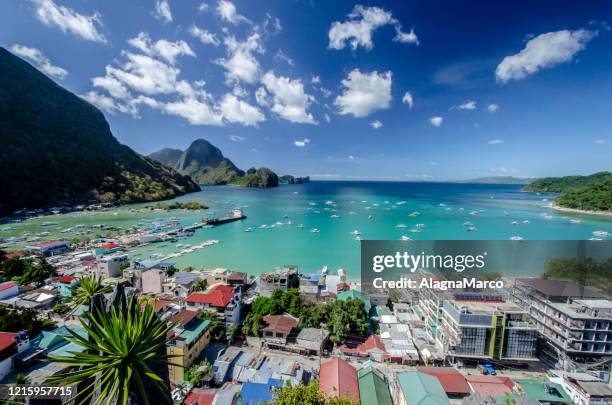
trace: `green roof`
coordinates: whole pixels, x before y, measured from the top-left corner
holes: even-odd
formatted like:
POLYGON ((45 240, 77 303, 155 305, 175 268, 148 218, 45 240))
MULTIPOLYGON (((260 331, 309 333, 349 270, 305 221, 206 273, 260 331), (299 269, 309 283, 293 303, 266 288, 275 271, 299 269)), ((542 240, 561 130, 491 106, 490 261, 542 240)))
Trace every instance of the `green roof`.
POLYGON ((177 335, 179 335, 185 339, 187 344, 192 343, 197 337, 201 333, 208 328, 210 322, 209 320, 193 319, 187 326, 177 329, 177 335))
POLYGON ((393 404, 386 379, 380 372, 373 367, 369 366, 358 370, 358 377, 360 396, 361 405, 391 405, 393 404))
POLYGON ((553 383, 548 380, 545 381, 525 378, 523 379, 518 378, 513 380, 520 385, 528 399, 534 404, 538 404, 542 402, 552 402, 572 404, 573 402, 562 387, 561 385, 553 383), (546 385, 555 388, 547 392, 545 388, 546 385))
POLYGON ((342 292, 341 293, 337 295, 337 299, 343 301, 349 299, 358 299, 364 302, 364 305, 366 312, 369 312, 371 308, 371 304, 369 300, 365 294, 359 291, 352 289, 351 290, 342 292))
POLYGON ((396 377, 404 396, 411 405, 450 405, 450 402, 442 386, 436 377, 417 371, 408 371, 397 373, 396 377))

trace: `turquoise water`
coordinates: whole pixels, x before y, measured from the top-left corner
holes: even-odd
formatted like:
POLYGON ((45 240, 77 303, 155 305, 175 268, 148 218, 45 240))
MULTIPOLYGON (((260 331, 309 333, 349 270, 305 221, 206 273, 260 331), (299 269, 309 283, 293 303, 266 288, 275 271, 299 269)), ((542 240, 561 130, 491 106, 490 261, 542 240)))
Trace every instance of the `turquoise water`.
POLYGON ((81 223, 87 227, 99 223, 128 227, 140 221, 178 217, 182 225, 189 225, 209 215, 222 216, 238 206, 242 207, 247 219, 207 229, 197 230, 195 236, 172 244, 154 244, 134 250, 133 257, 147 258, 154 253, 170 253, 177 250, 176 243, 195 244, 215 238, 221 243, 173 259, 179 268, 189 266, 210 268, 221 267, 254 274, 284 265, 296 265, 305 272, 318 270, 327 264, 332 271, 343 266, 353 278, 358 276, 360 256, 359 243, 352 232, 358 229, 362 239, 398 239, 405 236, 415 239, 493 239, 506 240, 514 236, 530 239, 590 239, 595 231, 612 232, 612 219, 556 212, 546 207, 555 196, 523 193, 520 186, 435 183, 351 182, 317 182, 301 185, 289 185, 271 189, 251 189, 228 186, 204 188, 201 192, 179 197, 184 201, 197 200, 211 207, 209 211, 193 212, 185 211, 159 212, 141 211, 142 204, 99 213, 61 215, 34 219, 13 226, 14 230, 0 232, 0 237, 4 237, 44 231, 53 231, 81 223), (44 221, 58 222, 57 227, 40 227, 44 221), (320 229, 318 233, 309 232, 314 228, 320 229), (410 216, 415 211, 421 215, 410 216), (253 232, 244 232, 251 227, 253 232), (270 227, 278 222, 284 223, 270 227))

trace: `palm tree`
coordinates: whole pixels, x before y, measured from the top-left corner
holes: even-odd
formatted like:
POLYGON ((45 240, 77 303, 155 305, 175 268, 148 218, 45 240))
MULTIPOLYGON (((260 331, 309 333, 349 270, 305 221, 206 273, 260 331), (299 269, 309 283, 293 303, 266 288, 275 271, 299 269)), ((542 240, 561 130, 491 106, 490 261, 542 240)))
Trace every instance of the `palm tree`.
POLYGON ((200 279, 195 282, 192 289, 192 292, 196 292, 205 291, 207 288, 207 280, 205 279, 200 279))
POLYGON ((86 276, 80 279, 80 285, 77 289, 72 301, 72 304, 75 308, 82 305, 88 305, 91 301, 93 297, 96 293, 100 293, 105 294, 113 290, 111 285, 102 285, 102 278, 94 275, 86 276))
POLYGON ((77 367, 74 371, 50 376, 48 383, 78 384, 80 388, 77 395, 79 403, 90 402, 96 405, 106 403, 126 403, 150 404, 149 398, 155 398, 155 403, 167 403, 171 401, 168 382, 156 375, 160 367, 167 368, 170 356, 166 354, 167 333, 173 325, 169 325, 157 317, 152 306, 148 304, 141 307, 136 298, 131 297, 126 306, 114 305, 107 311, 94 310, 86 313, 82 324, 88 336, 82 336, 69 329, 70 336, 66 339, 84 348, 83 352, 69 351, 70 356, 49 356, 52 362, 58 362, 77 367))
POLYGON ((16 384, 25 385, 30 383, 30 380, 26 374, 21 373, 17 373, 14 378, 14 383, 16 384))

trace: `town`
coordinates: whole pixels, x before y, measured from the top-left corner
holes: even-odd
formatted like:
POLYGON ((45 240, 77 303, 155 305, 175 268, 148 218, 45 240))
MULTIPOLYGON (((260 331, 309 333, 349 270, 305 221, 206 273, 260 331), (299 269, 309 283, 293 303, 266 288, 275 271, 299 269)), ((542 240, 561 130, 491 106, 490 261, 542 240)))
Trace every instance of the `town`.
POLYGON ((87 336, 91 299, 98 294, 111 301, 119 286, 142 306, 151 306, 156 317, 168 324, 165 352, 173 359, 167 370, 173 402, 189 405, 273 403, 289 389, 313 390, 329 404, 562 404, 599 405, 612 403, 609 368, 612 357, 612 303, 602 291, 570 281, 534 278, 507 279, 503 290, 418 289, 364 292, 359 283, 350 280, 345 269, 303 272, 295 266, 284 266, 256 276, 226 269, 178 269, 169 258, 130 260, 128 253, 133 244, 149 242, 141 236, 138 242, 129 237, 100 240, 74 246, 62 240, 31 244, 23 249, 0 254, 3 281, 0 285, 0 380, 5 383, 44 385, 75 367, 52 359, 86 351, 73 336, 87 336))

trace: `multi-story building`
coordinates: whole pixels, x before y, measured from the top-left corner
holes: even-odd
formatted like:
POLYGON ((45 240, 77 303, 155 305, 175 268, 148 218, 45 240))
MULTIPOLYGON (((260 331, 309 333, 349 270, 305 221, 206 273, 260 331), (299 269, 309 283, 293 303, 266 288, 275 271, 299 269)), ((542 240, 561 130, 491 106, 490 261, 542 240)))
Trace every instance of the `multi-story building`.
POLYGON ((612 302, 599 290, 570 281, 539 279, 517 279, 512 292, 513 301, 529 312, 542 338, 541 352, 555 359, 559 357, 570 360, 587 361, 600 359, 604 357, 612 356, 612 302))
POLYGON ((116 253, 118 254, 107 255, 99 257, 96 261, 96 271, 97 275, 103 278, 116 277, 121 276, 121 268, 124 266, 129 264, 128 254, 116 253))
POLYGON ((298 268, 295 266, 285 266, 281 268, 278 268, 271 272, 265 272, 260 275, 258 282, 260 295, 270 297, 275 290, 286 291, 291 288, 299 288, 300 284, 298 272, 298 268))
POLYGON ((222 284, 213 285, 207 292, 193 292, 184 300, 187 308, 193 310, 204 310, 218 313, 220 319, 224 320, 227 326, 231 325, 236 326, 240 324, 242 307, 242 300, 239 286, 233 286, 222 284))
POLYGON ((501 297, 496 301, 478 301, 475 297, 465 301, 467 293, 461 293, 462 300, 455 299, 443 301, 441 322, 437 328, 437 339, 451 362, 462 361, 467 362, 483 360, 488 360, 503 363, 526 363, 537 360, 536 356, 537 330, 529 321, 529 317, 527 313, 514 303, 503 301, 501 297))
POLYGON ((199 357, 203 350, 210 341, 211 337, 210 328, 210 321, 199 319, 194 311, 183 310, 168 319, 170 323, 179 323, 170 332, 170 337, 167 343, 167 354, 173 356, 171 363, 168 367, 170 380, 175 383, 184 381, 184 370, 192 365, 199 357))

